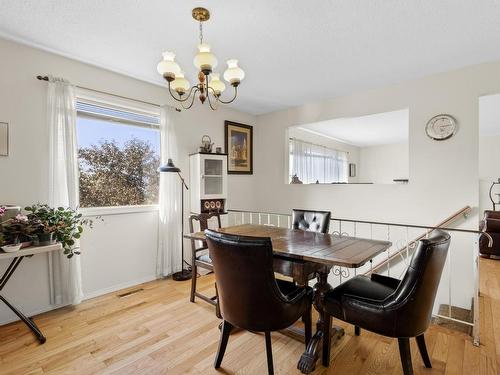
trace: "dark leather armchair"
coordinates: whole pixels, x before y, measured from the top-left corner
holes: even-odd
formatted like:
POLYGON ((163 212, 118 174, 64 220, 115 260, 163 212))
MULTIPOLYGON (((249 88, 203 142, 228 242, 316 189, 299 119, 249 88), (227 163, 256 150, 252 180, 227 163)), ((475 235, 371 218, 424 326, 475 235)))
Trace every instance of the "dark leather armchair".
POLYGON ((489 239, 486 235, 481 235, 479 239, 479 248, 480 256, 487 258, 494 256, 500 257, 500 211, 490 211, 488 210, 484 212, 484 218, 480 224, 480 230, 485 232, 489 234, 492 238, 493 242, 491 247, 489 247, 489 239))
MULTIPOLYGON (((205 241, 201 241, 201 246, 197 247, 197 243, 198 241, 191 239, 192 251, 192 275, 190 299, 191 303, 195 301, 195 296, 215 306, 216 308, 216 314, 220 319, 220 314, 217 300, 217 296, 210 297, 202 294, 196 291, 197 278, 198 274, 198 266, 209 271, 213 271, 212 261, 206 251, 208 247, 205 241)), ((195 233, 194 222, 198 222, 200 231, 208 230, 208 224, 211 219, 215 218, 216 220, 217 228, 221 228, 221 219, 219 213, 202 213, 198 215, 191 215, 189 218, 190 232, 195 233)))
POLYGON ((312 211, 297 209, 293 209, 292 216, 292 229, 298 229, 308 231, 319 232, 324 233, 328 233, 330 222, 331 212, 327 211, 312 211))
MULTIPOLYGON (((326 328, 330 327, 332 316, 355 325, 355 331, 358 336, 361 328, 386 336, 398 338, 401 361, 405 375, 413 374, 409 342, 409 338, 415 337, 423 360, 426 367, 431 368, 431 363, 427 351, 424 338, 424 334, 430 323, 434 301, 447 255, 450 239, 447 233, 436 230, 430 238, 421 240, 403 279, 399 280, 378 274, 372 274, 371 278, 364 276, 357 276, 328 292, 325 297, 326 328)), ((328 345, 323 345, 323 362, 328 364, 330 354, 328 345)), ((324 337, 329 337, 328 332, 324 337)))
POLYGON ((301 317, 305 325, 305 340, 307 345, 311 337, 311 317, 312 289, 308 287, 296 287, 293 283, 275 279, 273 268, 273 253, 271 240, 267 238, 236 236, 206 230, 206 238, 213 263, 219 298, 219 304, 223 322, 218 352, 215 361, 215 368, 219 368, 222 361, 231 330, 236 327, 254 332, 265 332, 266 348, 269 374, 273 374, 271 339, 270 332, 284 329, 292 325, 301 317))

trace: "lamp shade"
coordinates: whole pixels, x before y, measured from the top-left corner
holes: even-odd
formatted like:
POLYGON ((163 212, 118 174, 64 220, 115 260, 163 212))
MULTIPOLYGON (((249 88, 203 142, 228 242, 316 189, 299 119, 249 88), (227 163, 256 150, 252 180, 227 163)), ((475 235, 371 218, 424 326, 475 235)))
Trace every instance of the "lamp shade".
POLYGON ((225 89, 226 86, 225 85, 220 79, 220 74, 216 73, 213 73, 211 77, 210 86, 214 91, 217 96, 222 94, 222 93, 225 89))
POLYGON ((206 72, 210 73, 212 70, 216 68, 217 64, 217 60, 215 56, 210 52, 210 45, 206 44, 207 43, 203 43, 198 46, 199 51, 194 58, 193 62, 196 68, 205 73, 206 72))
POLYGON ((163 59, 157 66, 157 70, 164 78, 172 80, 175 79, 176 75, 180 74, 181 70, 178 64, 174 61, 175 57, 175 53, 166 51, 162 55, 163 59))
POLYGON ((224 73, 224 79, 233 85, 237 85, 244 79, 245 75, 244 71, 239 67, 238 66, 238 60, 234 59, 231 59, 227 61, 228 68, 224 73))
POLYGON ((172 88, 180 95, 181 95, 185 94, 190 87, 190 83, 189 82, 185 77, 183 72, 181 72, 175 76, 175 80, 171 83, 172 88))
POLYGON ((160 166, 158 169, 159 172, 180 172, 181 170, 177 167, 174 164, 172 160, 172 159, 169 158, 166 165, 160 166))

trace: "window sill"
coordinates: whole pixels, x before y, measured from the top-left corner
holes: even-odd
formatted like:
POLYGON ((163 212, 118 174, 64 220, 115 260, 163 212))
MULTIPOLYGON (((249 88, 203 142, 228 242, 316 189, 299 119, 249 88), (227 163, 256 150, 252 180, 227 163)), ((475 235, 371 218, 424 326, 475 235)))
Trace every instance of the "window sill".
POLYGON ((80 211, 84 217, 95 216, 105 216, 114 215, 131 214, 149 212, 157 212, 159 209, 158 205, 138 205, 136 206, 125 206, 103 207, 94 207, 82 208, 78 211, 80 211))

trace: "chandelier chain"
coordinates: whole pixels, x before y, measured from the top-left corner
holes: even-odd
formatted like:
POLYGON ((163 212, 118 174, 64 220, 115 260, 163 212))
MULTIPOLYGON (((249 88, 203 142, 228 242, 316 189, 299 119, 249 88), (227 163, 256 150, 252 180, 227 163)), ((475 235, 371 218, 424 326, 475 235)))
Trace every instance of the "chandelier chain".
POLYGON ((200 44, 203 44, 203 30, 202 23, 200 20, 199 25, 199 34, 200 44))

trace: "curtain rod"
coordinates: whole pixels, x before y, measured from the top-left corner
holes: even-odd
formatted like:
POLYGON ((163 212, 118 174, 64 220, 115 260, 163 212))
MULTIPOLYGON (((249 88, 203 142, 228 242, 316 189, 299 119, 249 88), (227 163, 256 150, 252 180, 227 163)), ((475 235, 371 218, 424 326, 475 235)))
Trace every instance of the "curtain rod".
MULTIPOLYGON (((130 100, 150 105, 157 107, 162 107, 158 104, 149 102, 124 96, 119 95, 99 90, 81 86, 76 85, 76 87, 82 89, 91 91, 99 93, 116 97, 128 100, 130 100)), ((43 81, 49 81, 49 77, 47 76, 43 76, 40 75, 36 76, 37 79, 43 81)), ((177 112, 181 112, 182 111, 178 108, 174 108, 177 112)))

